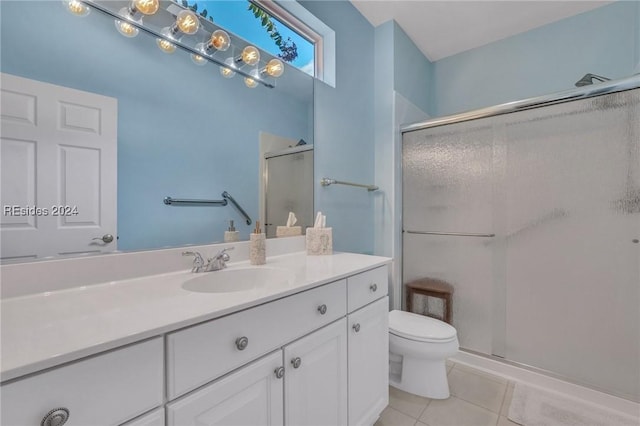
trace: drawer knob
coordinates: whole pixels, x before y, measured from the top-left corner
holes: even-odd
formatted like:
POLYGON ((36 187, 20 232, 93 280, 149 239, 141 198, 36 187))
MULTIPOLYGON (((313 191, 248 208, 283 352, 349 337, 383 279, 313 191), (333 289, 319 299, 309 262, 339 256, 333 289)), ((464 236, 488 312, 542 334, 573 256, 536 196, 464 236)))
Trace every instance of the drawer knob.
POLYGON ((357 323, 352 326, 353 329, 357 334, 360 330, 360 325, 361 324, 357 323))
POLYGON ((281 367, 276 368, 274 371, 276 378, 280 379, 284 377, 285 371, 284 367, 281 366, 281 367))
POLYGON ((52 410, 43 418, 41 422, 41 426, 60 426, 64 425, 67 421, 69 417, 69 410, 65 408, 57 408, 52 410))
POLYGON ((322 315, 326 314, 327 310, 327 308, 326 304, 321 304, 317 309, 320 313, 322 315))
POLYGON ((293 359, 292 358, 291 362, 294 368, 298 369, 301 365, 301 358, 299 357, 297 357, 293 359))
POLYGON ((236 346, 238 350, 244 350, 248 345, 248 338, 244 336, 243 337, 237 338, 235 342, 236 346))
POLYGON ((372 292, 376 292, 378 287, 376 283, 374 283, 370 285, 370 289, 372 292))

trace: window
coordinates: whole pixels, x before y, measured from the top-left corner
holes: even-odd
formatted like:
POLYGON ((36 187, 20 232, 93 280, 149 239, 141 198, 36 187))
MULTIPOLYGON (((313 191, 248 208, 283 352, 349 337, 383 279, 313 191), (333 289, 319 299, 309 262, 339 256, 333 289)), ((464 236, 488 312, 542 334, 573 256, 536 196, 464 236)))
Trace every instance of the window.
POLYGON ((317 72, 320 63, 317 50, 323 38, 283 8, 271 1, 263 1, 257 2, 230 0, 181 0, 182 5, 187 5, 206 18, 212 18, 213 22, 222 27, 227 29, 263 50, 298 68, 309 75, 318 77, 321 73, 317 72))

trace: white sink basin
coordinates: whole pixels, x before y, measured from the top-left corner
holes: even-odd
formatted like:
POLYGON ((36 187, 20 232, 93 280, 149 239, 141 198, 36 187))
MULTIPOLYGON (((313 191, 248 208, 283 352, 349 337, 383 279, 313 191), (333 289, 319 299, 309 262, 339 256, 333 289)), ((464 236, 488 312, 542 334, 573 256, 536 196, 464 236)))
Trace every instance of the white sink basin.
POLYGON ((214 293, 225 293, 247 291, 285 287, 291 284, 293 280, 293 274, 289 271, 282 269, 263 267, 248 267, 244 268, 225 269, 218 271, 200 273, 197 277, 189 279, 182 284, 182 288, 193 292, 214 293))

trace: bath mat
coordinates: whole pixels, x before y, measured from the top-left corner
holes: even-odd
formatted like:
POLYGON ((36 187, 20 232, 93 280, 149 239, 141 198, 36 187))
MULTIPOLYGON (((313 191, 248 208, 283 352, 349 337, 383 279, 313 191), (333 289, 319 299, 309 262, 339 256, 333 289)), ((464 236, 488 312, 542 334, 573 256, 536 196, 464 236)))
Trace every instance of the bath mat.
POLYGON ((524 426, 638 426, 638 420, 613 411, 597 406, 590 405, 588 402, 569 398, 567 396, 516 383, 508 414, 509 419, 524 426))

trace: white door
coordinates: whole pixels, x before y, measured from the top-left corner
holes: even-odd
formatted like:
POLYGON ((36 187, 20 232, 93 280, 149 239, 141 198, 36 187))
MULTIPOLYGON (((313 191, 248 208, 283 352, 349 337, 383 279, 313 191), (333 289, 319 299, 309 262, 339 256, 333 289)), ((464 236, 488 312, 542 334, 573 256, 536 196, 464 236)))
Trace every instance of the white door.
POLYGON ((388 341, 388 296, 377 301, 350 314, 348 318, 348 360, 349 382, 349 426, 373 425, 388 403, 388 341))
POLYGON ((1 202, 3 211, 0 222, 2 259, 32 258, 93 252, 105 252, 116 250, 117 130, 117 99, 6 74, 0 74, 1 80, 0 136, 1 146, 1 202), (107 242, 110 238, 100 239, 107 234, 114 235, 113 241, 107 242))
POLYGON ((284 361, 286 370, 285 379, 285 424, 294 426, 315 425, 339 426, 347 424, 347 352, 346 319, 344 318, 289 345, 284 348, 284 361))
POLYGON ((221 425, 230 426, 241 425, 252 426, 257 425, 268 426, 283 425, 283 379, 281 375, 277 374, 277 370, 282 367, 282 350, 278 351, 244 367, 229 375, 203 388, 167 405, 167 426, 204 426, 221 425))

